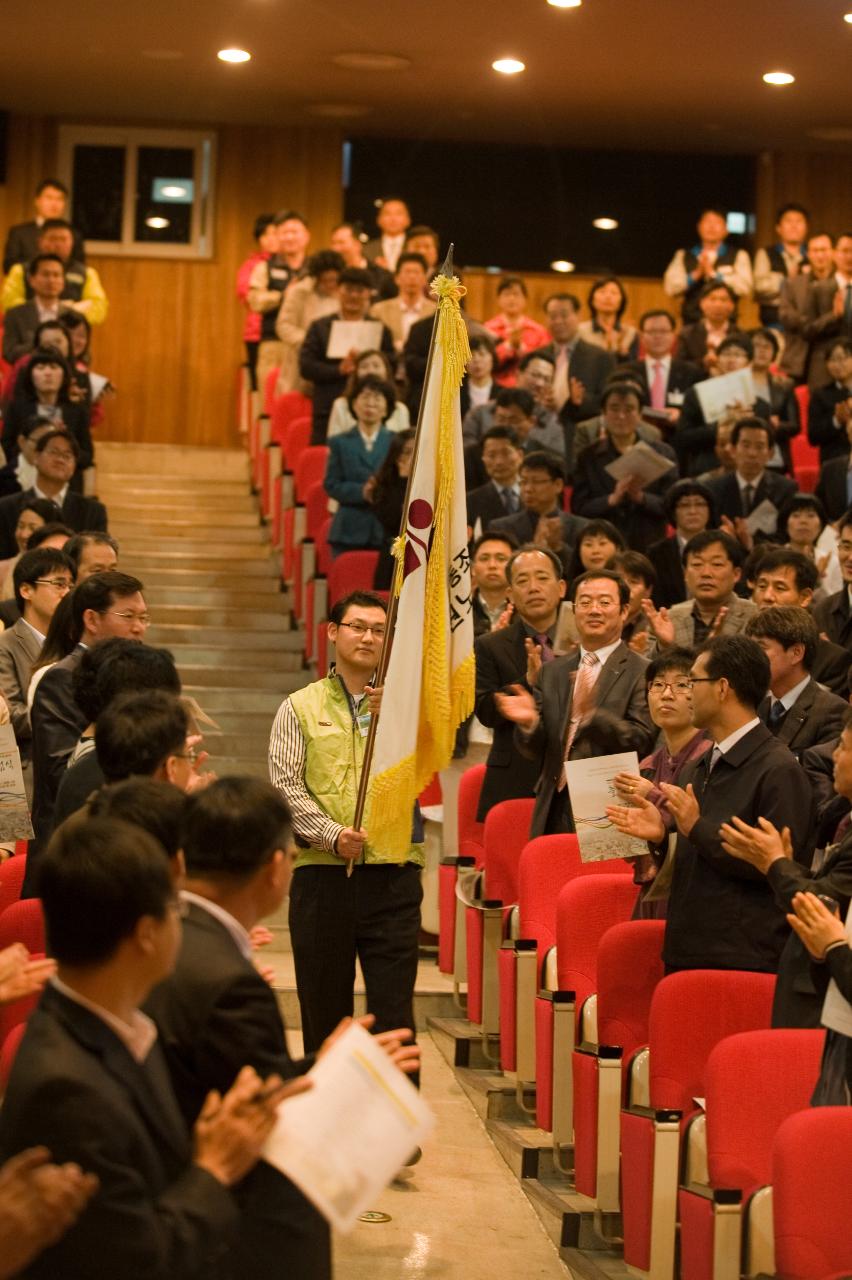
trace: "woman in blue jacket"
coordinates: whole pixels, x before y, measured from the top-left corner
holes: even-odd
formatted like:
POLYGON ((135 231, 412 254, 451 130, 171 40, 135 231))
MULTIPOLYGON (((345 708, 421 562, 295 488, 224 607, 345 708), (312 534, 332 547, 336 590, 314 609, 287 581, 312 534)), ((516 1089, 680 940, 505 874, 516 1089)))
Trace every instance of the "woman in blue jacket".
POLYGON ((324 484, 328 496, 339 503, 329 535, 330 548, 335 557, 348 550, 378 549, 384 545, 385 537, 383 526, 374 513, 369 499, 375 483, 375 474, 386 457, 393 435, 384 424, 395 408, 396 399, 392 384, 374 375, 366 375, 356 382, 347 400, 356 425, 348 431, 329 440, 329 456, 324 484))

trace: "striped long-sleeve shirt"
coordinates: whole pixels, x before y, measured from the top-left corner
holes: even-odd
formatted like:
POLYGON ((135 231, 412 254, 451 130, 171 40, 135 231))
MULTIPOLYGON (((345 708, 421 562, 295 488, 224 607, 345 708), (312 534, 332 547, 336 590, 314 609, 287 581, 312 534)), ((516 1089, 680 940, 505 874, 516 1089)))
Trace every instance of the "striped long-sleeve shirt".
POLYGON ((285 699, 279 708, 272 727, 269 746, 269 771, 272 784, 282 792, 292 811, 294 831, 300 839, 315 848, 334 853, 336 840, 345 826, 330 818, 312 796, 305 783, 307 747, 301 726, 289 699, 285 699))

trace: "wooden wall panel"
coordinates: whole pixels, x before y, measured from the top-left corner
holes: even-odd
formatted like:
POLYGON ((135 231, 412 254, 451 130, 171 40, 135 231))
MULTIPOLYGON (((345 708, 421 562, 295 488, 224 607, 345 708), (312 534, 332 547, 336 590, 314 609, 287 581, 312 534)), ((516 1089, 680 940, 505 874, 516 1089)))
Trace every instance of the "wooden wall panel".
MULTIPOLYGON (((341 213, 341 139, 336 131, 316 129, 265 129, 229 125, 217 129, 218 141, 214 257, 205 263, 138 258, 93 257, 111 303, 107 323, 95 332, 93 367, 111 377, 120 394, 111 402, 101 436, 105 439, 229 446, 236 442, 235 405, 236 369, 242 355, 242 310, 235 301, 234 284, 238 265, 252 250, 251 228, 256 214, 286 205, 302 211, 312 225, 314 246, 321 247, 341 213)), ((54 170, 57 121, 17 117, 11 118, 8 181, 0 190, 0 235, 9 224, 29 216, 33 188, 40 177, 54 170)))
POLYGON ((757 176, 757 244, 770 243, 773 235, 774 213, 781 204, 793 201, 801 203, 810 210, 812 229, 825 229, 834 235, 852 228, 852 165, 848 151, 837 150, 832 152, 800 153, 765 152, 759 158, 757 176))

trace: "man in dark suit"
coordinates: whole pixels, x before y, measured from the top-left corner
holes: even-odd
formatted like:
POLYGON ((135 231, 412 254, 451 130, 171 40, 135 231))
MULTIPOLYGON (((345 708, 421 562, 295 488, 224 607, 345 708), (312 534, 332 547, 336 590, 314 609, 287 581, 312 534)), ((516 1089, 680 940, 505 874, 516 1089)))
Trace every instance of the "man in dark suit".
MULTIPOLYGON (((308 329, 300 351, 299 364, 301 376, 313 385, 312 431, 311 444, 325 444, 330 413, 334 400, 344 392, 347 380, 354 367, 354 361, 358 351, 352 350, 343 358, 328 358, 327 351, 332 326, 335 321, 358 322, 366 320, 372 301, 372 283, 368 271, 357 268, 345 268, 340 277, 339 291, 340 307, 338 312, 313 321, 308 329)), ((394 353, 393 337, 387 326, 382 325, 379 348, 393 359, 394 353)))
POLYGON ((852 339, 835 338, 829 343, 826 353, 826 368, 829 381, 811 391, 807 416, 807 434, 810 444, 819 447, 821 466, 825 467, 829 461, 840 460, 848 464, 849 452, 849 432, 852 421, 852 339))
POLYGON ((506 427, 492 427, 483 435, 480 446, 482 464, 488 477, 487 483, 469 491, 467 495, 467 517, 469 527, 473 530, 483 531, 489 528, 493 521, 518 512, 521 506, 519 478, 518 474, 524 455, 514 431, 506 427))
POLYGON ((149 625, 141 581, 116 570, 93 576, 76 588, 70 602, 70 632, 80 638, 77 646, 67 657, 54 664, 41 679, 34 695, 31 712, 33 779, 32 817, 35 837, 30 843, 22 897, 38 896, 36 877, 42 849, 53 828, 53 814, 57 791, 69 757, 88 721, 73 697, 72 678, 84 649, 112 636, 142 641, 149 625))
POLYGON ((804 326, 804 335, 809 342, 808 385, 813 391, 829 381, 826 363, 828 350, 837 338, 852 340, 852 231, 841 233, 837 239, 834 253, 836 272, 824 280, 815 282, 809 292, 807 313, 804 326))
POLYGON ((569 293, 553 294, 545 300, 544 307, 547 325, 552 342, 538 349, 537 354, 553 361, 555 369, 553 384, 554 406, 566 428, 566 444, 569 425, 595 416, 600 410, 600 398, 607 379, 615 367, 614 357, 600 348, 579 338, 578 331, 581 318, 581 303, 577 297, 569 293))
POLYGON ((674 533, 649 547, 647 553, 657 572, 657 580, 652 597, 657 608, 668 608, 687 599, 683 562, 683 552, 689 540, 706 529, 717 527, 718 523, 713 496, 705 485, 696 480, 686 479, 675 482, 665 495, 664 508, 669 524, 674 526, 674 533))
MULTIPOLYGON (((68 191, 64 184, 53 177, 41 181, 37 186, 34 199, 35 218, 27 222, 13 225, 9 230, 3 256, 3 271, 6 275, 16 263, 29 264, 38 251, 38 240, 44 221, 64 218, 68 191)), ((76 261, 85 262, 85 249, 82 237, 75 228, 72 255, 76 261)))
POLYGON ((56 506, 56 519, 75 531, 107 531, 107 514, 105 506, 95 499, 85 497, 71 490, 70 485, 80 458, 80 449, 73 435, 64 426, 40 435, 34 447, 34 464, 36 468, 36 479, 32 488, 21 493, 8 495, 0 500, 0 555, 11 557, 17 553, 15 529, 20 511, 28 499, 36 498, 47 499, 56 506))
POLYGON ((814 619, 821 633, 825 634, 831 641, 852 653, 852 611, 850 597, 852 590, 852 508, 840 518, 838 525, 838 536, 837 553, 844 584, 841 590, 821 600, 814 608, 814 619))
MULTIPOLYGON (((789 547, 773 547, 763 555, 759 563, 753 591, 753 600, 759 610, 779 606, 798 606, 811 611, 819 576, 814 561, 789 547)), ((844 648, 819 633, 811 675, 815 681, 843 699, 849 696, 849 683, 850 653, 844 648)))
POLYGON ((838 738, 848 710, 848 701, 820 687, 811 675, 819 637, 815 622, 802 606, 773 606, 759 611, 747 624, 745 633, 757 640, 770 662, 770 678, 769 695, 760 706, 759 714, 776 738, 785 744, 798 760, 806 749, 838 738))
POLYGON ((13 365, 20 357, 33 351, 36 330, 45 320, 56 320, 68 308, 61 300, 65 285, 65 268, 61 258, 55 254, 43 253, 35 256, 27 268, 27 282, 33 294, 32 299, 10 308, 5 312, 3 335, 3 357, 13 365))
POLYGON ((491 521, 491 528, 496 531, 509 531, 521 545, 533 542, 545 544, 558 555, 566 572, 571 561, 575 544, 587 520, 564 511, 561 504, 565 478, 564 465, 559 457, 542 451, 526 454, 520 469, 520 494, 522 507, 516 514, 491 521))
MULTIPOLYGON (((744 861, 765 877, 780 909, 786 913, 792 911, 792 899, 797 892, 808 892, 833 898, 838 903, 841 920, 845 919, 852 893, 852 829, 848 828, 838 840, 828 846, 817 868, 810 871, 796 858, 792 844, 777 827, 750 826, 735 816, 722 830, 724 852, 744 861)), ((773 1006, 772 1025, 778 1027, 819 1027, 823 1001, 830 973, 821 965, 814 964, 794 932, 788 936, 781 957, 773 1006)), ((847 707, 847 721, 833 755, 834 792, 848 802, 852 797, 852 728, 849 723, 851 713, 847 707)))
POLYGON ((709 376, 715 364, 718 347, 725 338, 734 334, 737 330, 736 319, 737 297, 727 283, 712 279, 703 287, 698 304, 702 317, 685 325, 679 336, 675 352, 676 357, 695 364, 704 377, 709 376))
MULTIPOLYGON (((763 816, 780 829, 789 827, 796 861, 809 868, 813 846, 813 799, 808 779, 786 746, 773 737, 756 712, 769 687, 770 663, 756 641, 743 635, 717 637, 701 648, 692 663, 693 722, 712 736, 715 747, 683 770, 677 786, 663 784, 662 789, 678 831, 662 956, 668 971, 701 968, 775 972, 790 929, 763 875, 724 851, 719 826, 736 816, 754 827, 763 816)), ((647 840, 660 852, 669 836, 660 811, 646 800, 635 799, 632 808, 612 807, 607 813, 620 830, 647 840)))
POLYGON ((476 691, 475 714, 479 721, 494 731, 476 818, 481 822, 494 805, 505 800, 532 796, 540 770, 540 765, 518 750, 514 740, 514 724, 500 712, 499 694, 517 684, 529 689, 530 662, 537 668, 536 649, 543 665, 552 662, 558 611, 566 586, 560 560, 551 550, 526 548, 515 552, 508 561, 506 571, 513 616, 509 625, 476 639, 476 691))
POLYGON ((625 373, 637 381, 644 394, 644 400, 653 410, 666 412, 672 426, 678 421, 685 392, 703 377, 703 370, 691 361, 673 357, 672 353, 675 337, 675 319, 665 308, 645 312, 640 318, 639 329, 645 358, 623 366, 625 373))
MULTIPOLYGON (((835 522, 852 504, 852 470, 850 470, 850 454, 846 453, 842 456, 832 458, 822 464, 814 495, 822 504, 830 522, 835 522)), ((848 429, 852 430, 852 418, 848 429)))
MULTIPOLYGON (((737 531, 744 528, 744 523, 753 510, 767 499, 778 511, 796 491, 796 482, 769 469, 767 465, 775 444, 774 432, 770 424, 763 419, 755 417, 743 417, 735 423, 731 438, 734 449, 735 469, 733 473, 707 482, 707 486, 716 501, 719 516, 730 521, 737 531)), ((775 539, 776 517, 771 530, 756 532, 756 540, 775 539)))
POLYGON ((574 616, 580 642, 578 652, 541 665, 539 674, 532 654, 529 676, 536 675, 533 693, 517 684, 513 692, 496 696, 498 711, 514 724, 517 749, 537 763, 539 774, 530 837, 573 830, 573 819, 563 773, 566 759, 581 759, 633 749, 642 757, 650 750, 657 734, 648 712, 644 675, 647 664, 620 639, 629 609, 629 587, 617 573, 595 569, 579 576, 573 584, 574 616))
POLYGON ((506 567, 514 552, 518 550, 517 540, 510 533, 488 531, 475 539, 471 545, 472 608, 475 637, 489 634, 505 622, 505 614, 511 607, 506 576, 506 567))
MULTIPOLYGON (((246 1062, 262 1076, 274 1073, 286 1079, 307 1073, 316 1055, 293 1061, 275 994, 253 964, 249 932, 256 924, 280 908, 291 878, 290 817, 286 803, 268 782, 248 777, 220 779, 188 802, 183 827, 183 850, 187 871, 183 900, 186 908, 180 949, 173 974, 154 989, 144 1008, 156 1023, 177 1102, 187 1128, 194 1127, 210 1089, 225 1091, 246 1062)), ((272 1274, 286 1261, 287 1274, 295 1280, 324 1280, 331 1276, 331 1244, 327 1223, 296 1186, 262 1160, 234 1190, 242 1218, 230 1261, 234 1275, 272 1274)))
POLYGON ((807 242, 807 264, 799 273, 782 281, 779 300, 779 317, 784 336, 784 348, 780 362, 780 369, 800 383, 805 377, 808 357, 808 343, 802 333, 807 316, 811 285, 832 275, 834 267, 832 238, 827 233, 820 231, 811 235, 807 242))
POLYGON ((45 860, 42 890, 47 933, 59 969, 29 1022, 12 1071, 0 1120, 0 1148, 3 1158, 43 1143, 58 1161, 73 1161, 99 1178, 100 1189, 74 1227, 25 1272, 35 1280, 82 1280, 95 1274, 137 1280, 191 1280, 220 1275, 221 1258, 238 1223, 238 1207, 230 1190, 254 1165, 275 1122, 275 1108, 287 1092, 302 1091, 300 1081, 286 1087, 274 1076, 264 1084, 251 1068, 245 1068, 223 1099, 207 1098, 191 1139, 175 1101, 153 1023, 139 1009, 152 988, 172 971, 180 940, 178 905, 166 852, 147 832, 118 821, 91 819, 64 826, 45 860))
POLYGON ((398 258, 405 249, 406 234, 411 223, 411 216, 407 205, 403 200, 396 198, 386 198, 381 204, 376 219, 381 235, 368 240, 363 249, 364 255, 369 262, 376 262, 391 273, 395 272, 398 258))

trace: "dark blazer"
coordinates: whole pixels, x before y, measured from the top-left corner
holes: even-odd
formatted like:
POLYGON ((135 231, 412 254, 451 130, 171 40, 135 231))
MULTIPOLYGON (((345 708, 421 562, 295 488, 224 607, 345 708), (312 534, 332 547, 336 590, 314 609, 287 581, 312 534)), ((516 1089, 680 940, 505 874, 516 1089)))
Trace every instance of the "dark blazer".
MULTIPOLYGON (((790 911, 793 896, 798 892, 809 892, 830 896, 839 903, 841 919, 845 918, 852 893, 852 828, 839 843, 828 848, 821 866, 816 872, 786 858, 772 863, 767 872, 767 880, 774 894, 778 907, 786 913, 790 911)), ((817 982, 809 954, 797 936, 791 930, 782 952, 773 1004, 772 1025, 776 1027, 819 1027, 822 1005, 829 974, 824 972, 822 982, 817 982)))
MULTIPOLYGON (((685 325, 681 331, 676 344, 674 355, 679 359, 692 363, 698 367, 700 376, 698 380, 707 376, 704 368, 703 361, 708 349, 707 344, 707 326, 703 319, 693 323, 685 325)), ((738 332, 736 324, 731 323, 725 336, 730 336, 738 332)))
MULTIPOLYGON (((20 263, 27 267, 38 252, 38 243, 41 227, 35 220, 11 226, 8 233, 3 258, 3 271, 6 275, 14 264, 20 263)), ((74 237, 70 260, 85 264, 85 248, 82 236, 78 229, 73 228, 74 237)))
POLYGON ((101 1186, 78 1221, 57 1244, 48 1249, 21 1274, 36 1280, 90 1280, 94 1275, 121 1277, 125 1280, 192 1280, 221 1275, 216 1262, 237 1226, 237 1209, 231 1193, 207 1172, 193 1164, 188 1132, 175 1102, 159 1047, 155 1044, 144 1064, 138 1064, 112 1030, 98 1017, 48 986, 30 1019, 12 1071, 0 1119, 0 1157, 4 1160, 29 1147, 44 1144, 58 1163, 73 1161, 99 1177, 101 1186))
MULTIPOLYGON (((512 532, 522 546, 533 541, 539 518, 537 514, 523 507, 519 512, 492 521, 490 527, 494 530, 502 530, 512 532)), ((560 510, 563 535, 563 546, 559 554, 564 569, 567 575, 572 560, 576 542, 583 527, 588 523, 586 519, 560 510)))
MULTIPOLYGON (((84 470, 92 465, 94 454, 90 428, 91 402, 73 402, 65 399, 58 407, 53 416, 60 416, 63 424, 76 441, 79 451, 76 474, 72 482, 72 488, 80 487, 78 480, 84 470)), ((4 416, 2 431, 2 446, 7 458, 11 461, 18 456, 18 438, 27 422, 34 416, 41 416, 34 398, 21 394, 13 396, 4 416)))
MULTIPOLYGON (((733 520, 747 514, 743 509, 738 481, 735 473, 729 473, 721 477, 708 481, 707 486, 715 498, 719 515, 728 517, 733 520)), ((784 503, 796 493, 797 487, 794 480, 767 469, 756 487, 753 499, 753 508, 768 498, 780 510, 784 503)))
POLYGON ((718 463, 715 453, 716 423, 706 421, 700 402, 693 386, 686 391, 680 417, 670 440, 678 455, 682 476, 696 476, 715 467, 718 463))
POLYGON ((755 401, 754 410, 755 415, 769 420, 773 416, 779 420, 774 427, 775 438, 784 460, 784 465, 787 472, 792 471, 792 460, 790 440, 801 432, 801 425, 798 405, 792 382, 788 379, 770 374, 768 378, 770 398, 768 402, 759 395, 755 401))
POLYGON ((831 641, 852 653, 852 618, 850 614, 848 589, 845 583, 841 590, 817 603, 813 609, 813 616, 821 633, 825 633, 831 641))
POLYGON ((54 814, 54 826, 59 827, 65 820, 84 806, 91 795, 104 785, 105 779, 95 750, 90 750, 63 771, 57 792, 54 814))
POLYGON ((803 332, 810 345, 807 378, 810 389, 818 388, 828 381, 826 361, 829 349, 837 338, 852 339, 852 333, 847 326, 843 316, 837 316, 833 309, 834 296, 838 288, 836 279, 834 275, 825 280, 813 282, 808 294, 808 303, 803 332))
POLYGON ((8 704, 16 740, 24 763, 30 758, 31 730, 29 712, 27 706, 27 695, 32 671, 41 651, 41 645, 31 629, 21 618, 9 629, 0 634, 0 691, 8 704))
POLYGON ((673 968, 739 969, 775 973, 789 930, 784 913, 778 906, 764 875, 751 865, 724 853, 718 827, 736 814, 752 826, 764 815, 779 829, 790 828, 797 861, 809 867, 813 845, 812 823, 813 799, 808 779, 786 746, 775 739, 762 723, 741 738, 709 772, 710 751, 683 771, 678 785, 693 784, 701 813, 688 838, 678 834, 663 951, 664 964, 673 968))
POLYGON ((847 480, 849 472, 849 454, 848 449, 842 455, 831 457, 822 463, 815 491, 815 495, 823 505, 830 521, 835 521, 847 510, 850 504, 847 494, 847 480))
POLYGON ((781 368, 788 374, 800 381, 805 375, 808 355, 808 343, 803 334, 803 328, 807 314, 808 298, 812 281, 809 274, 801 272, 794 277, 782 280, 779 301, 779 317, 785 338, 784 347, 780 362, 781 368))
MULTIPOLYGON (((345 392, 348 375, 340 373, 341 360, 330 360, 325 356, 333 320, 340 319, 339 313, 322 317, 312 322, 307 331, 299 355, 299 368, 301 376, 313 385, 312 402, 312 429, 311 444, 326 444, 328 422, 334 400, 345 392)), ((383 324, 380 349, 393 359, 394 355, 394 342, 390 330, 383 324)))
MULTIPOLYGON (((187 1127, 192 1129, 211 1088, 225 1093, 245 1064, 253 1066, 262 1078, 276 1072, 286 1079, 305 1073, 313 1064, 313 1056, 295 1062, 289 1054, 284 1026, 275 994, 242 952, 225 926, 201 907, 190 902, 183 924, 181 948, 173 974, 152 992, 145 1007, 156 1023, 177 1102, 187 1127)), ((329 1231, 324 1219, 291 1182, 262 1161, 233 1191, 241 1212, 239 1236, 232 1256, 233 1275, 276 1274, 286 1257, 288 1273, 301 1280, 327 1280, 331 1274, 329 1231)))
POLYGON ((33 779, 32 819, 35 836, 29 847, 22 897, 38 897, 37 878, 38 858, 53 831, 56 796, 69 757, 87 724, 86 718, 73 697, 72 688, 73 674, 84 650, 79 645, 70 655, 55 664, 41 679, 36 690, 31 712, 33 779))
MULTIPOLYGON (((666 403, 673 407, 682 402, 682 397, 689 388, 704 377, 703 369, 690 360, 673 357, 670 362, 668 379, 666 385, 666 403)), ((648 381, 646 359, 629 362, 621 368, 642 387, 646 397, 650 404, 650 385, 648 381)))
POLYGON ((665 444, 655 443, 648 446, 673 462, 670 471, 644 489, 644 501, 637 503, 625 496, 617 506, 609 506, 609 496, 615 491, 616 481, 606 468, 620 456, 610 439, 606 438, 590 446, 579 455, 576 462, 571 507, 580 515, 587 518, 605 518, 612 522, 622 533, 629 547, 637 551, 665 535, 667 520, 664 510, 663 496, 678 476, 674 451, 665 444))
MULTIPOLYGON (((12 365, 22 356, 32 352, 34 345, 35 333, 40 321, 38 307, 34 301, 29 301, 11 308, 5 313, 3 331, 3 358, 12 365)), ((60 312, 66 308, 60 308, 60 312)))
POLYGON ((657 608, 668 607, 686 600, 686 591, 681 550, 677 535, 673 534, 649 546, 646 553, 657 571, 657 582, 653 592, 654 602, 657 608))
MULTIPOLYGON (((586 390, 581 404, 574 404, 569 397, 559 414, 563 424, 581 421, 593 417, 600 412, 600 401, 607 379, 617 366, 614 356, 594 344, 577 339, 569 363, 569 377, 578 379, 586 390)), ((556 358, 556 348, 553 342, 539 349, 538 354, 556 358)))
MULTIPOLYGON (((588 725, 581 727, 573 741, 570 759, 580 759, 620 751, 636 750, 641 760, 651 749, 657 733, 648 713, 645 685, 646 660, 633 653, 623 641, 605 662, 595 685, 595 711, 588 725)), ((557 785, 563 773, 563 753, 570 717, 574 683, 572 677, 579 667, 580 650, 571 655, 558 657, 543 667, 535 697, 540 717, 539 725, 529 738, 516 729, 515 738, 519 751, 534 760, 540 771, 536 788, 536 801, 530 832, 530 838, 557 830, 573 830, 566 792, 559 793, 560 807, 563 795, 569 825, 555 824, 557 785)))
POLYGON ((479 637, 475 643, 476 667, 476 690, 475 713, 480 722, 493 730, 493 741, 489 752, 476 821, 483 821, 491 808, 503 800, 532 797, 539 772, 538 764, 520 753, 515 743, 513 723, 504 719, 496 708, 494 695, 515 683, 526 685, 527 660, 524 642, 527 634, 522 620, 518 617, 508 627, 479 637))
POLYGON ((506 509, 496 486, 490 480, 467 493, 467 516, 468 524, 471 528, 475 527, 477 520, 481 521, 481 527, 483 532, 491 527, 495 521, 506 517, 506 509))
POLYGON ((816 655, 811 673, 813 679, 847 702, 850 691, 849 672, 852 656, 846 649, 820 636, 817 645, 816 655))
POLYGON ((819 447, 821 464, 836 458, 849 458, 849 441, 846 428, 835 424, 834 418, 838 404, 845 400, 852 398, 852 390, 844 384, 831 382, 812 391, 809 402, 807 431, 808 439, 811 444, 819 447))
POLYGON ((844 718, 849 706, 848 701, 824 689, 812 678, 787 713, 774 728, 769 725, 768 718, 772 699, 769 695, 761 705, 759 714, 778 741, 783 742, 799 760, 803 751, 818 744, 836 740, 842 731, 844 718))
POLYGON ((376 472, 386 457, 393 434, 383 425, 376 434, 372 450, 368 452, 357 426, 329 441, 329 454, 324 482, 326 493, 340 504, 334 516, 328 537, 329 543, 345 550, 380 548, 386 543, 386 529, 363 495, 363 486, 376 472))
MULTIPOLYGON (((105 505, 93 498, 87 498, 69 489, 60 508, 57 504, 57 519, 66 524, 76 532, 107 530, 107 511, 105 505)), ((26 500, 37 496, 32 488, 24 492, 0 498, 0 557, 12 557, 18 553, 14 533, 20 511, 26 500)))

